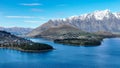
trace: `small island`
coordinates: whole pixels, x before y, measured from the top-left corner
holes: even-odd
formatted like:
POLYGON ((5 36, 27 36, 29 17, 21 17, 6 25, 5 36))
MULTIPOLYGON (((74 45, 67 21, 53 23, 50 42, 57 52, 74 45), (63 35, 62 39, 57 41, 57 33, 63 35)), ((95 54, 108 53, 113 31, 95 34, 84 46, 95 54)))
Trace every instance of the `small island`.
POLYGON ((68 39, 57 39, 53 41, 56 43, 65 44, 69 45, 80 46, 97 46, 101 45, 101 43, 102 39, 97 39, 83 38, 80 39, 76 38, 70 38, 68 39))
POLYGON ((109 38, 120 37, 119 35, 110 33, 111 32, 107 32, 99 31, 100 32, 90 33, 82 35, 78 35, 78 36, 73 38, 72 36, 69 36, 69 38, 57 39, 54 40, 55 43, 65 44, 77 46, 97 46, 101 45, 102 42, 104 38, 109 38))
POLYGON ((8 48, 22 51, 27 52, 38 52, 52 50, 53 48, 53 47, 47 44, 37 43, 31 41, 23 38, 19 37, 16 36, 11 34, 11 33, 4 31, 0 31, 0 48, 8 48))

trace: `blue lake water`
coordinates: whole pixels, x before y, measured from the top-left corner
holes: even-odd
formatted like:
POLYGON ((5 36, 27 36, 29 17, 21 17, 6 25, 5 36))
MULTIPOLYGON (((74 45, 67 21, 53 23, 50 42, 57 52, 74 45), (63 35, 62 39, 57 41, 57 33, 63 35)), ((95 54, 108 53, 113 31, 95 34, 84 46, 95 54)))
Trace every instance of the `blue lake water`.
POLYGON ((74 46, 70 46, 58 44, 53 43, 52 41, 48 41, 43 39, 30 39, 36 42, 44 43, 52 45, 52 46, 56 49, 48 52, 38 53, 30 53, 22 52, 14 50, 8 49, 0 49, 0 68, 120 68, 120 38, 112 38, 110 39, 104 39, 101 45, 96 47, 84 47, 82 46, 78 47, 74 46))

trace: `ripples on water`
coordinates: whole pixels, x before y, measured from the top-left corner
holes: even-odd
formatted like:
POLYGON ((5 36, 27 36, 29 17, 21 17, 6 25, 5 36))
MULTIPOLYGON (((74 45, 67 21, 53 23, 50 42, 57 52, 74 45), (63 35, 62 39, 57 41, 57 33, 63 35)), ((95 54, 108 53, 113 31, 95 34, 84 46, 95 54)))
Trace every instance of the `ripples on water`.
POLYGON ((85 47, 79 46, 81 47, 70 46, 58 44, 53 43, 53 42, 42 39, 30 39, 36 42, 39 42, 48 44, 52 45, 55 49, 55 50, 47 52, 37 53, 30 53, 22 52, 14 50, 8 49, 0 49, 0 68, 120 68, 120 38, 114 38, 110 39, 104 39, 104 40, 101 46, 93 47, 85 47))

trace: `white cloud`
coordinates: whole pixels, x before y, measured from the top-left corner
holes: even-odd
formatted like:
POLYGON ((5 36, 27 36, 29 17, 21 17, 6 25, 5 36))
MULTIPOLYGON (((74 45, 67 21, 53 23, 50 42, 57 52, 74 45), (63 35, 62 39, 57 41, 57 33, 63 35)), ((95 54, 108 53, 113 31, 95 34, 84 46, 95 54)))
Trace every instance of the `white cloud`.
POLYGON ((41 6, 43 4, 37 3, 22 3, 19 5, 28 6, 41 6))
POLYGON ((26 21, 23 22, 27 23, 44 23, 46 21, 37 21, 30 20, 26 21))
POLYGON ((35 12, 41 12, 45 10, 34 8, 30 9, 35 12))
POLYGON ((26 19, 34 18, 45 19, 47 18, 36 16, 4 16, 7 18, 28 18, 26 19))
POLYGON ((34 18, 36 17, 30 16, 4 16, 7 18, 34 18))

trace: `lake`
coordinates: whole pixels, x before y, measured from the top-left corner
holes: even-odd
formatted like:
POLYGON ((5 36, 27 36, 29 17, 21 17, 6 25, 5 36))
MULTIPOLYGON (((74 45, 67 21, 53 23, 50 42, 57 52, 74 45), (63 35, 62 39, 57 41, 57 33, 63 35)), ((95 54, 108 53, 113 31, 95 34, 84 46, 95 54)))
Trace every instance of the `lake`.
POLYGON ((0 68, 120 68, 120 38, 116 38, 104 39, 101 45, 100 46, 92 47, 87 47, 81 46, 79 47, 75 46, 71 46, 59 44, 53 43, 52 41, 48 41, 43 39, 38 38, 36 39, 30 39, 33 41, 37 42, 44 43, 52 45, 52 46, 56 49, 48 52, 36 53, 31 53, 21 52, 16 50, 6 49, 0 49, 0 68))

